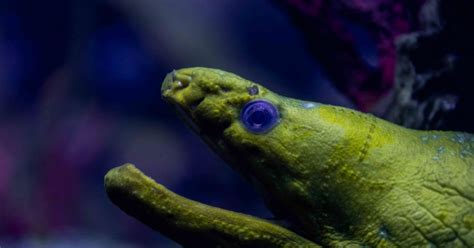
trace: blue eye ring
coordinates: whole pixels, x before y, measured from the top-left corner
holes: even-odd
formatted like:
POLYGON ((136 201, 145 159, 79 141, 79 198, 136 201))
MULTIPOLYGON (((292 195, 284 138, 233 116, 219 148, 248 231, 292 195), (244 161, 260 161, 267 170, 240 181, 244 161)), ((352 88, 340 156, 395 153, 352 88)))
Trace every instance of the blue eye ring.
POLYGON ((278 123, 280 119, 280 115, 278 109, 270 102, 262 99, 258 99, 249 102, 245 104, 241 111, 240 116, 241 121, 246 129, 250 132, 254 133, 259 134, 265 133, 269 131, 278 123))

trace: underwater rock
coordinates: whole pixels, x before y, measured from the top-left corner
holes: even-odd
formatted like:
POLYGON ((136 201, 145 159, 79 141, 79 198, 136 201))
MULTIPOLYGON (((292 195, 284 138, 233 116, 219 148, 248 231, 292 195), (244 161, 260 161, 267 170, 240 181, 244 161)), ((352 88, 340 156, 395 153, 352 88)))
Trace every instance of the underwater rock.
POLYGON ((473 30, 472 25, 474 17, 471 12, 474 8, 474 2, 465 0, 459 1, 431 0, 425 4, 421 13, 421 19, 424 30, 404 35, 397 40, 396 86, 390 104, 383 115, 384 118, 411 128, 424 129, 432 129, 455 130, 470 132, 474 131, 474 118, 470 118, 474 104, 473 92, 474 88, 472 68, 471 64, 474 58, 474 42, 471 34, 473 30))
POLYGON ((323 67, 329 78, 339 90, 353 101, 359 109, 366 111, 370 109, 393 88, 396 56, 396 51, 394 41, 399 35, 418 30, 418 20, 417 16, 424 0, 406 0, 402 1, 390 0, 375 0, 371 1, 347 0, 326 1, 322 0, 305 1, 301 0, 273 0, 276 4, 280 6, 283 11, 287 12, 294 23, 303 33, 308 48, 311 53, 323 67))

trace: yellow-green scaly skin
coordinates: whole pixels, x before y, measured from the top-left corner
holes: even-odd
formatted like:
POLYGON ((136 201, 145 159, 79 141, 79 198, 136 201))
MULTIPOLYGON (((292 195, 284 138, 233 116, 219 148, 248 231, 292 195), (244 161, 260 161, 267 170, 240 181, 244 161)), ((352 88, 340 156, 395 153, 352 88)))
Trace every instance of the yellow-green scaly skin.
MULTIPOLYGON (((345 108, 291 99, 276 94, 260 85, 223 71, 205 68, 187 68, 170 73, 163 83, 162 92, 164 99, 176 106, 190 125, 210 147, 238 171, 262 193, 267 204, 277 217, 289 221, 296 233, 287 234, 301 243, 281 242, 277 245, 270 242, 265 247, 310 247, 317 244, 326 247, 364 246, 377 247, 474 247, 474 136, 465 133, 410 130, 369 115, 345 108), (280 112, 280 121, 274 128, 263 134, 249 133, 240 120, 240 111, 247 102, 256 99, 264 99, 274 104, 280 112), (250 94, 249 88, 258 88, 258 94, 250 94)), ((233 221, 251 222, 255 224, 249 229, 256 233, 256 241, 266 240, 262 234, 262 224, 283 228, 260 219, 239 218, 240 214, 227 211, 220 214, 208 206, 197 208, 220 217, 232 217, 233 221)), ((220 234, 226 229, 221 227, 211 235, 216 242, 227 247, 261 247, 255 243, 246 243, 225 237, 238 236, 237 232, 224 235, 220 234)), ((190 230, 204 232, 205 219, 193 220, 197 223, 190 230)), ((156 214, 157 218, 167 222, 178 230, 172 217, 156 214)), ((120 182, 127 174, 123 173, 108 177, 109 181, 120 182)), ((150 197, 142 197, 144 202, 154 200, 150 197)), ((164 233, 163 228, 148 224, 164 233)), ((180 237, 169 236, 181 243, 180 237)))

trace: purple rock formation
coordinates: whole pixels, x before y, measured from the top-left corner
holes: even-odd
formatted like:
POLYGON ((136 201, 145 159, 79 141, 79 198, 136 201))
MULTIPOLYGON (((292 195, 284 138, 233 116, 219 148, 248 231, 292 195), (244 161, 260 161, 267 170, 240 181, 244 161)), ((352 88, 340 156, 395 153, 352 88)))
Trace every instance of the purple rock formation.
POLYGON ((316 0, 312 1, 304 0, 274 0, 283 10, 287 11, 293 21, 303 33, 310 51, 313 55, 323 66, 328 76, 339 90, 350 98, 360 110, 368 110, 392 89, 394 82, 396 51, 394 41, 400 34, 411 32, 418 29, 418 21, 417 17, 424 0, 405 0, 401 1, 389 0, 374 0, 370 1, 354 0, 342 0, 330 1, 316 0), (370 49, 375 49, 374 54, 370 54, 370 49), (366 40, 360 41, 361 38, 366 40))
POLYGON ((402 36, 397 42, 398 55, 396 77, 396 86, 391 103, 388 107, 384 117, 408 127, 423 129, 440 129, 473 132, 474 119, 470 118, 474 104, 472 93, 474 89, 471 63, 474 55, 472 32, 473 16, 471 12, 474 7, 473 1, 462 0, 458 1, 430 0, 423 8, 421 18, 423 30, 402 36))

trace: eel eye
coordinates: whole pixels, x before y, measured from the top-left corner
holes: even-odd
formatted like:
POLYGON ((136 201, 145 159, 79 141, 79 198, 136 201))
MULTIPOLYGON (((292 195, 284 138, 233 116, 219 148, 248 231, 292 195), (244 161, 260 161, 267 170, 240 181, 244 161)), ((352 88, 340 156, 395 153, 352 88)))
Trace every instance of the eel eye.
POLYGON ((241 120, 244 125, 248 131, 259 134, 260 133, 264 133, 268 131, 274 127, 278 122, 280 117, 277 108, 271 103, 267 101, 263 100, 253 100, 255 101, 248 102, 243 108, 240 115, 241 120))

